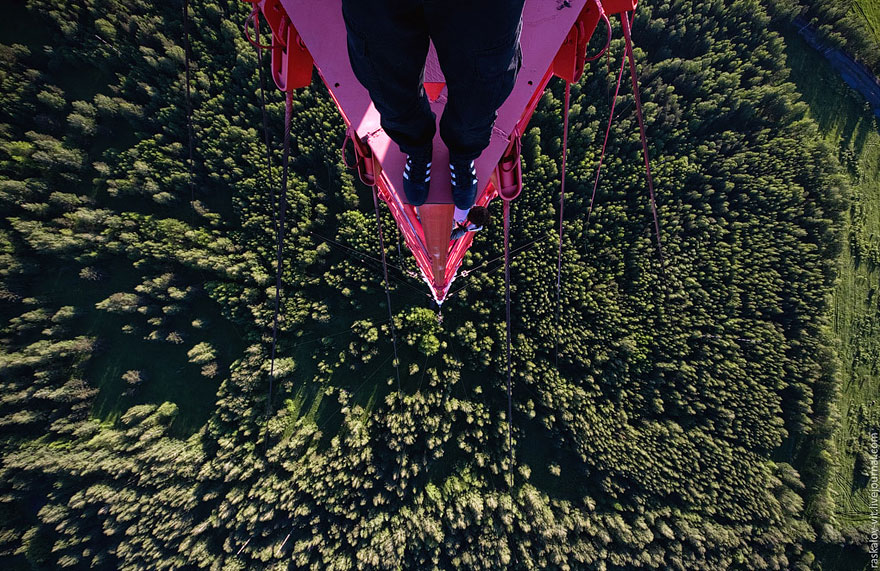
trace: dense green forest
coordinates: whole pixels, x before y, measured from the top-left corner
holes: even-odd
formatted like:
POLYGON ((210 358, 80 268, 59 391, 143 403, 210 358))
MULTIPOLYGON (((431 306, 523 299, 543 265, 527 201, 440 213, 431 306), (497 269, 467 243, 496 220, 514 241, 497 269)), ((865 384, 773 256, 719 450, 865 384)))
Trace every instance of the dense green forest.
MULTIPOLYGON (((870 213, 853 206, 853 189, 878 175, 825 131, 817 104, 790 76, 791 48, 761 4, 749 0, 649 2, 639 8, 633 27, 665 248, 665 271, 656 254, 631 91, 622 90, 597 204, 587 225, 586 212, 623 42, 613 41, 609 65, 597 61, 573 87, 558 367, 554 356, 557 209, 563 85, 551 83, 523 140, 525 191, 512 205, 514 465, 507 446, 505 327, 500 223, 478 235, 439 324, 405 250, 399 252, 391 215, 384 209, 395 325, 401 342, 398 391, 370 194, 340 160, 343 124, 321 82, 296 92, 278 356, 268 398, 274 277, 273 193, 280 179, 282 95, 268 92, 274 167, 268 173, 262 137, 257 54, 240 33, 248 6, 237 0, 192 3, 189 24, 194 162, 190 163, 181 3, 31 0, 3 3, 8 16, 0 23, 0 447, 0 565, 9 569, 87 568, 336 569, 828 569, 866 565, 868 519, 841 518, 834 480, 844 474, 850 490, 864 490, 867 435, 880 424, 877 405, 858 401, 852 436, 840 440, 838 402, 850 366, 837 351, 834 303, 840 257, 851 255, 872 272, 880 260, 880 232, 871 233, 870 213)), ((861 347, 860 375, 876 380, 869 347, 861 347)), ((862 309, 877 324, 879 295, 872 289, 862 309)))

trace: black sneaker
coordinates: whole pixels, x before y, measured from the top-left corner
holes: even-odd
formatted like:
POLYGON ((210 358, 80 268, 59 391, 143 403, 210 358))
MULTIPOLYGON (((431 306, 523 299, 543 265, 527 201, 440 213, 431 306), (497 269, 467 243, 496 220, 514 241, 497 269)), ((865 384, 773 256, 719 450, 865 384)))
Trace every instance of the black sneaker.
POLYGON ((468 161, 454 161, 450 162, 450 173, 451 177, 453 201, 456 207, 462 210, 467 210, 471 208, 475 201, 477 190, 477 180, 474 160, 468 161))
POLYGON ((406 163, 403 174, 403 189, 409 203, 414 206, 421 206, 427 199, 430 185, 431 151, 423 154, 407 155, 406 163))
POLYGON ((468 231, 468 221, 455 223, 450 236, 450 241, 454 241, 460 238, 465 235, 468 231))

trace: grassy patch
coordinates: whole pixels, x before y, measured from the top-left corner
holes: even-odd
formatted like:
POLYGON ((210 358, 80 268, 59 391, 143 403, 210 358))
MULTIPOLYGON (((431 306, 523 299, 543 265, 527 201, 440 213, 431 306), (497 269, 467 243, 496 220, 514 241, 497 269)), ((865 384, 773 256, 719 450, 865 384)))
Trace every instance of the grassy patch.
MULTIPOLYGON (((880 392, 880 270, 870 254, 880 248, 880 123, 859 95, 848 88, 821 55, 812 49, 795 34, 786 36, 788 64, 792 71, 791 76, 809 107, 811 115, 819 125, 821 136, 838 151, 841 162, 848 170, 850 181, 849 209, 845 214, 844 245, 839 264, 839 280, 834 293, 832 326, 841 366, 840 425, 834 437, 839 456, 833 482, 837 519, 842 529, 865 529, 869 519, 868 495, 865 478, 860 474, 859 455, 866 443, 870 426, 876 426, 880 406, 876 401, 880 392)), ((870 13, 875 20, 880 14, 878 2, 860 2, 870 13)))
POLYGON ((856 0, 853 4, 853 8, 865 21, 868 27, 872 32, 875 39, 880 43, 880 0, 856 0))

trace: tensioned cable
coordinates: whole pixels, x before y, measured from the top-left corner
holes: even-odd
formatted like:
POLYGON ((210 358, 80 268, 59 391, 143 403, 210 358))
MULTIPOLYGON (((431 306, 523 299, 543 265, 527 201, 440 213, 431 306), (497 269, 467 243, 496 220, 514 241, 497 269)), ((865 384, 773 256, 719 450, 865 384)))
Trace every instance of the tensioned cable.
POLYGON ((277 345, 283 263, 283 246, 285 230, 286 200, 288 180, 290 144, 290 131, 292 119, 292 90, 285 93, 285 111, 282 176, 281 183, 281 199, 279 203, 274 187, 272 173, 272 157, 265 90, 262 50, 267 47, 259 44, 259 9, 256 4, 248 20, 253 19, 256 41, 251 41, 246 24, 245 31, 248 40, 256 49, 259 78, 260 102, 266 158, 266 176, 270 192, 273 229, 276 235, 276 277, 273 316, 269 379, 266 403, 266 422, 271 417, 274 386, 274 374, 277 345))
POLYGON ((401 390, 399 370, 399 362, 397 349, 396 328, 394 323, 391 302, 388 272, 384 243, 383 230, 378 203, 378 195, 376 186, 374 184, 372 187, 375 212, 377 221, 379 240, 379 246, 381 251, 382 257, 385 290, 390 322, 394 352, 394 365, 396 376, 398 392, 398 397, 401 390))
POLYGON ((261 111, 263 128, 264 142, 266 153, 266 176, 271 195, 272 205, 271 211, 272 215, 273 230, 278 233, 278 224, 276 211, 277 207, 277 198, 273 182, 272 169, 272 154, 265 93, 265 81, 263 65, 263 46, 259 43, 260 37, 259 16, 257 7, 255 4, 253 15, 255 36, 256 40, 253 44, 257 54, 259 75, 261 111))
POLYGON ((665 276, 665 262, 661 239, 658 214, 648 152, 646 132, 643 116, 638 85, 638 78, 635 63, 630 30, 630 22, 625 13, 620 15, 626 44, 626 54, 628 58, 639 127, 647 180, 657 242, 657 246, 661 264, 661 273, 665 276))
MULTIPOLYGON (((552 231, 545 235, 515 248, 511 250, 511 254, 521 253, 530 250, 539 243, 553 236, 552 231)), ((470 275, 481 271, 483 267, 496 261, 504 259, 504 255, 501 255, 482 263, 478 266, 472 269, 466 270, 462 273, 462 278, 470 277, 470 275)), ((469 287, 471 283, 467 283, 447 294, 445 299, 448 300, 454 295, 469 287)), ((503 263, 485 272, 484 276, 489 274, 504 266, 503 263)))
POLYGON ((626 61, 626 53, 624 53, 617 79, 615 91, 611 103, 611 107, 605 135, 597 169, 588 210, 588 214, 585 224, 585 232, 589 225, 591 214, 593 209, 599 181, 608 142, 610 134, 610 130, 614 119, 614 112, 618 96, 626 61))
POLYGON ((292 120, 292 106, 293 92, 290 90, 285 93, 285 110, 282 171, 281 180, 281 191, 278 220, 276 267, 276 282, 273 314, 272 341, 270 360, 269 382, 266 413, 267 419, 271 417, 274 380, 274 369, 277 344, 277 336, 283 263, 283 246, 285 235, 285 219, 287 203, 287 192, 290 151, 290 132, 292 120))
MULTIPOLYGON (((266 107, 264 74, 262 63, 262 46, 258 43, 259 37, 258 8, 256 3, 248 19, 254 19, 257 42, 251 41, 247 28, 247 21, 245 25, 245 34, 249 42, 256 48, 260 88, 260 102, 266 151, 266 159, 267 181, 270 189, 272 205, 271 209, 273 226, 276 236, 276 277, 272 329, 272 341, 271 345, 269 379, 266 404, 266 427, 272 414, 272 400, 274 388, 274 374, 280 304, 285 226, 290 149, 290 132, 292 120, 292 91, 285 92, 285 111, 280 206, 277 201, 271 173, 272 168, 270 139, 266 107), (276 215, 276 209, 281 211, 276 215)), ((241 546, 235 555, 239 555, 251 541, 252 535, 241 546)), ((269 440, 268 435, 264 443, 268 450, 269 440)))
POLYGON ((512 367, 511 344, 511 311, 510 288, 510 263, 509 232, 510 200, 504 200, 504 235, 505 279, 506 327, 507 380, 507 389, 508 411, 507 421, 508 427, 508 445, 510 456, 510 462, 509 469, 511 477, 509 483, 511 487, 513 483, 514 452, 512 444, 512 367))
MULTIPOLYGON (((381 263, 381 259, 375 258, 339 242, 323 236, 311 230, 305 230, 318 238, 325 241, 331 245, 336 246, 353 254, 359 256, 365 260, 369 260, 381 263)), ((389 278, 400 284, 413 290, 421 296, 426 295, 424 291, 416 287, 404 280, 389 274, 389 278)), ((387 265, 398 270, 402 273, 410 277, 417 277, 414 273, 398 266, 388 263, 387 265)), ((364 264, 368 267, 372 267, 368 264, 364 264)))
MULTIPOLYGON (((382 260, 353 248, 333 239, 329 238, 311 230, 306 230, 316 237, 333 245, 337 246, 363 258, 377 262, 381 262, 382 260)), ((388 263, 387 265, 398 270, 409 276, 409 272, 403 268, 394 264, 388 263)))
POLYGON ((563 145, 561 168, 560 193, 559 225, 558 236, 558 251, 556 285, 556 303, 554 327, 554 346, 555 368, 558 374, 559 340, 559 327, 561 296, 561 278, 562 248, 564 225, 565 186, 566 162, 568 147, 567 141, 568 137, 571 83, 566 80, 564 102, 563 145))
POLYGON ((402 254, 401 241, 401 237, 402 233, 399 227, 397 227, 397 231, 396 235, 397 239, 397 245, 399 265, 401 271, 405 262, 402 254))

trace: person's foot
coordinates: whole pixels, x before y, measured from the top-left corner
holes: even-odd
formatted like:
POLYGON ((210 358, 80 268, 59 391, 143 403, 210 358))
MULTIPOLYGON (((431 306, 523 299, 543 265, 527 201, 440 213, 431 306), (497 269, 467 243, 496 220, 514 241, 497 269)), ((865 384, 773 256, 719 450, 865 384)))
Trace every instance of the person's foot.
POLYGON ((430 182, 431 156, 432 157, 431 149, 422 153, 407 155, 403 176, 403 189, 409 203, 414 206, 421 206, 427 199, 429 190, 430 182))
POLYGON ((451 160, 450 165, 450 171, 452 187, 453 201, 456 208, 463 210, 467 210, 471 208, 475 201, 477 190, 477 180, 475 166, 473 160, 467 161, 461 161, 451 160))

